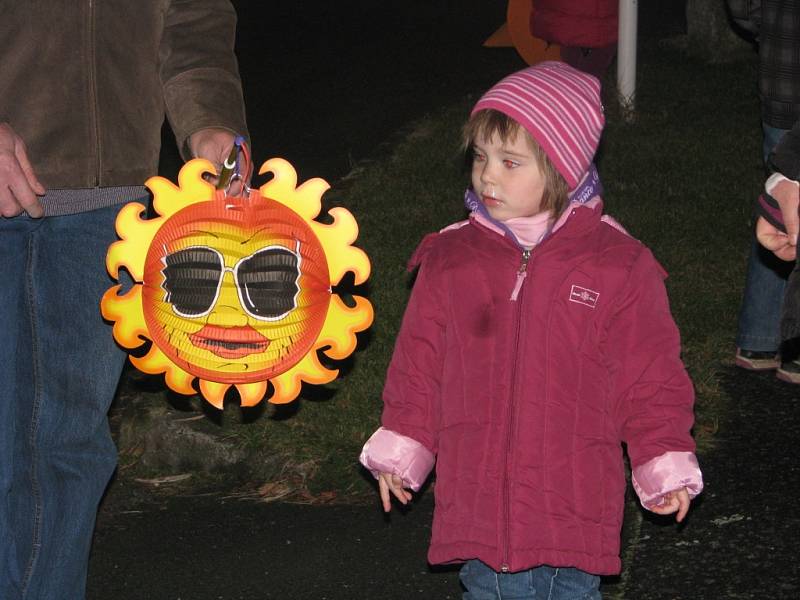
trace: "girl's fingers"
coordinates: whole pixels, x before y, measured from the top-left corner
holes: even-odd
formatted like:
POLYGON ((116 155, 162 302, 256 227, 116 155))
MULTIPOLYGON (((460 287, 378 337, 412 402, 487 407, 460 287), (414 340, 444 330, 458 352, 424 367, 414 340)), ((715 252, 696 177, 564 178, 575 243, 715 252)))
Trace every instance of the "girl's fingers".
POLYGON ((691 502, 691 500, 688 492, 685 488, 677 493, 675 498, 679 506, 678 513, 676 517, 677 522, 681 522, 685 517, 688 512, 691 502))
POLYGON ((390 489, 397 499, 403 504, 407 504, 411 497, 410 493, 403 488, 403 484, 402 479, 396 476, 392 476, 390 489))
POLYGON ((378 481, 379 485, 379 490, 383 508, 384 512, 390 512, 391 508, 391 503, 388 482, 381 476, 378 481))
POLYGON ((674 496, 670 494, 664 497, 661 504, 651 507, 652 512, 662 515, 668 515, 676 512, 679 508, 679 504, 677 500, 674 496))
POLYGON ((676 513, 676 522, 682 522, 688 512, 691 502, 689 495, 687 490, 683 489, 678 491, 672 492, 664 496, 661 504, 651 507, 651 511, 661 515, 668 515, 676 513))
POLYGON ((378 479, 380 495, 384 511, 389 513, 391 509, 391 495, 394 495, 401 504, 406 505, 412 498, 411 493, 404 489, 402 479, 396 476, 388 474, 381 474, 378 479))

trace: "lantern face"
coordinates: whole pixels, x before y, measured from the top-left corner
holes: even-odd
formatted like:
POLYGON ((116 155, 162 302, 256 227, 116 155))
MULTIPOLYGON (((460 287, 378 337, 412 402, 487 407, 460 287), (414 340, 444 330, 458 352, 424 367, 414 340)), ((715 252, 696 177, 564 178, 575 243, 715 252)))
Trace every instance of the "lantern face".
POLYGON ((289 403, 300 393, 301 383, 324 384, 336 378, 338 371, 320 362, 321 355, 340 361, 356 349, 356 333, 369 327, 374 315, 369 301, 353 294, 347 304, 331 289, 349 272, 356 286, 365 282, 371 269, 365 252, 353 246, 359 229, 352 215, 342 207, 331 208, 324 223, 316 219, 321 214, 321 196, 329 187, 322 179, 311 179, 298 186, 295 169, 285 160, 276 158, 263 163, 260 174, 273 173, 272 179, 245 197, 231 197, 215 189, 202 176, 214 167, 207 161, 194 159, 182 167, 176 185, 158 176, 145 182, 153 193, 154 218, 144 218, 145 206, 131 202, 121 209, 115 225, 121 239, 110 246, 105 262, 111 276, 118 281, 120 268, 127 270, 135 284, 125 292, 119 284, 106 291, 100 303, 103 316, 113 324, 113 335, 122 347, 133 350, 152 342, 147 350, 130 356, 131 363, 148 374, 163 373, 170 389, 185 394, 201 393, 208 402, 221 410, 228 390, 235 386, 243 406, 255 406, 271 391, 269 403, 289 403))
POLYGON ((252 382, 267 379, 286 371, 310 350, 324 323, 331 294, 325 252, 307 223, 287 207, 272 200, 260 198, 253 203, 246 198, 224 198, 188 206, 171 217, 159 230, 149 248, 145 264, 142 301, 145 320, 153 341, 167 357, 193 375, 222 383, 252 382))

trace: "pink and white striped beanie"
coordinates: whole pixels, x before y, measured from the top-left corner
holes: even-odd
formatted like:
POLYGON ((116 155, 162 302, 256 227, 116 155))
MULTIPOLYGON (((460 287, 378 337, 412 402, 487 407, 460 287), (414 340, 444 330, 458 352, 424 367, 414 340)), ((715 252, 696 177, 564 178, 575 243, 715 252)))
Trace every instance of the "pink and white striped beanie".
POLYGON ((512 118, 525 128, 541 147, 572 189, 578 185, 586 173, 593 159, 605 121, 600 96, 600 83, 596 78, 561 62, 548 61, 524 69, 506 77, 484 94, 474 107, 471 114, 486 109, 494 109, 512 118))

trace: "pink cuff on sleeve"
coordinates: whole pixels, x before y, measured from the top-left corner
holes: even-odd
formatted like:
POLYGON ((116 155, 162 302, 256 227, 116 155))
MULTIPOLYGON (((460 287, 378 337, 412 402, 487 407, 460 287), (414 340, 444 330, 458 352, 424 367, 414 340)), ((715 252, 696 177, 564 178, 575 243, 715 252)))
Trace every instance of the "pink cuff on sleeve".
POLYGON ((691 452, 667 452, 633 469, 632 476, 632 484, 642 504, 646 508, 660 504, 665 494, 686 487, 689 493, 690 498, 697 496, 703 489, 702 475, 695 455, 691 452))
POLYGON ((414 439, 397 433, 391 430, 381 427, 365 443, 359 458, 360 462, 377 478, 378 474, 382 472, 392 473, 402 478, 404 485, 417 492, 433 468, 435 457, 428 449, 414 439))

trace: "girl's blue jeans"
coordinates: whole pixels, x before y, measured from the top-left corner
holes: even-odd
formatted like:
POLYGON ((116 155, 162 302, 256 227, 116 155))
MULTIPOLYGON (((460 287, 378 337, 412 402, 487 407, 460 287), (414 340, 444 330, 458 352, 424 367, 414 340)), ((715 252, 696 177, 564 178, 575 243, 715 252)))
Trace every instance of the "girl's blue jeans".
POLYGON ((125 356, 112 339, 111 327, 101 318, 99 307, 100 296, 114 283, 105 270, 105 254, 110 243, 116 239, 114 224, 118 206, 76 215, 30 219, 26 215, 0 220, 0 597, 4 600, 75 600, 84 598, 88 557, 98 503, 116 464, 116 451, 108 430, 107 411, 115 392, 125 356))
MULTIPOLYGON (((786 280, 794 264, 783 262, 760 245, 753 232, 741 307, 739 316, 736 343, 737 347, 752 351, 778 351, 781 342, 780 335, 781 310, 786 280)), ((763 158, 766 165, 768 155, 788 130, 776 128, 763 123, 763 158)))
POLYGON ((601 600, 601 595, 599 591, 600 577, 575 568, 559 568, 542 566, 515 573, 497 573, 480 560, 470 560, 463 565, 460 572, 461 582, 467 591, 463 596, 463 600, 601 600))

